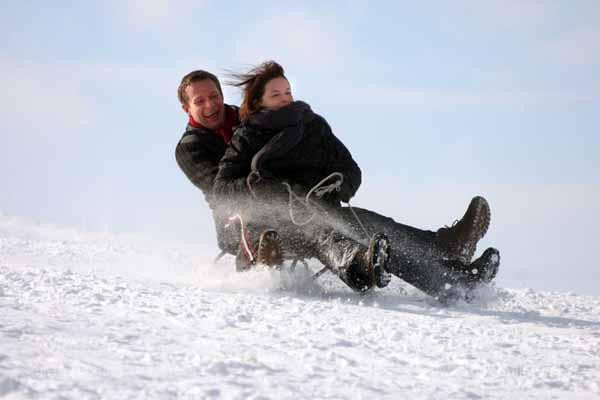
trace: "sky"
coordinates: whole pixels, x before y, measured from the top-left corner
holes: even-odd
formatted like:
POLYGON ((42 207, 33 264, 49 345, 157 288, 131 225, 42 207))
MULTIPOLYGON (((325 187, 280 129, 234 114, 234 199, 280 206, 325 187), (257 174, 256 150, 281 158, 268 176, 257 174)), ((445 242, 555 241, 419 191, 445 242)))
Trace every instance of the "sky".
MULTIPOLYGON (((485 195, 492 208, 492 226, 478 248, 499 247, 503 260, 498 285, 600 294, 600 266, 596 256, 600 234, 600 113, 600 2, 592 1, 467 0, 408 2, 331 1, 323 2, 110 0, 95 2, 2 1, 0 14, 0 212, 43 223, 76 226, 84 230, 135 233, 177 241, 215 243, 212 219, 200 191, 188 182, 175 163, 174 150, 187 122, 175 95, 181 76, 195 69, 208 69, 223 79, 227 70, 241 71, 272 58, 284 66, 296 99, 302 99, 327 120, 362 168, 364 182, 351 204, 372 209, 409 225, 432 231, 461 217, 473 195, 485 195)), ((227 103, 240 104, 239 90, 225 86, 227 103)))

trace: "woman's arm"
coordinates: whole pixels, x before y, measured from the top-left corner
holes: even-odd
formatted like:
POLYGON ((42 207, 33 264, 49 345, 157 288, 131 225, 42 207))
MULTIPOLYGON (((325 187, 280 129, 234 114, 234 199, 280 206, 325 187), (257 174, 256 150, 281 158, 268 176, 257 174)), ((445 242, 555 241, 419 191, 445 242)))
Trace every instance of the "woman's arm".
POLYGON ((252 165, 252 159, 265 143, 260 138, 260 134, 248 127, 242 127, 236 131, 224 155, 219 164, 219 169, 213 185, 213 192, 216 198, 223 202, 231 202, 238 203, 252 199, 254 194, 257 200, 263 201, 278 198, 287 193, 285 188, 279 180, 275 179, 273 174, 269 170, 253 171, 261 173, 248 180, 252 165), (252 192, 250 192, 249 184, 252 188, 252 192))
POLYGON ((327 138, 328 154, 329 156, 327 170, 328 168, 328 174, 334 172, 339 172, 343 174, 344 179, 339 192, 337 194, 338 199, 344 202, 348 202, 356 193, 361 183, 362 177, 361 170, 346 147, 333 133, 327 122, 323 118, 324 128, 324 132, 327 138))
POLYGON ((219 163, 218 171, 214 181, 213 190, 214 195, 219 199, 228 199, 226 200, 240 199, 248 197, 249 193, 246 183, 246 179, 250 171, 250 164, 254 153, 250 147, 244 135, 247 131, 243 128, 239 128, 234 134, 222 158, 219 163))

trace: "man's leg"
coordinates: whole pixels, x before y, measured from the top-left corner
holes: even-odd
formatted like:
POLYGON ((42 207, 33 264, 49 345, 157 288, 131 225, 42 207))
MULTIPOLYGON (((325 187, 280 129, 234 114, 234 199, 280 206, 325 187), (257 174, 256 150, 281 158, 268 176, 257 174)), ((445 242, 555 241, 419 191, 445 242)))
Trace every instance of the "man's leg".
POLYGON ((214 220, 218 246, 221 251, 232 255, 236 255, 239 247, 240 234, 239 227, 235 224, 229 224, 228 218, 222 214, 214 210, 213 215, 214 220))

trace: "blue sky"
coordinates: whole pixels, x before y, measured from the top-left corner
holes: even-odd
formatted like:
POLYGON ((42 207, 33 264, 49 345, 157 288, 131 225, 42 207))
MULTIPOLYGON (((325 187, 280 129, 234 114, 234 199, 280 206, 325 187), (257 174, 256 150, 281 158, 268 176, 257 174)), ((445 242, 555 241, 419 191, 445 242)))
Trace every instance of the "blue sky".
MULTIPOLYGON (((337 136, 347 145, 362 168, 364 183, 353 202, 424 229, 435 229, 460 217, 473 194, 486 195, 492 206, 492 227, 480 247, 497 246, 503 253, 503 270, 498 282, 506 286, 579 291, 600 294, 600 270, 595 253, 600 238, 600 138, 600 3, 596 1, 507 1, 344 2, 122 1, 92 2, 3 1, 0 7, 0 114, 0 211, 48 223, 76 225, 85 229, 143 233, 178 240, 211 242, 213 234, 210 217, 200 193, 179 172, 172 153, 186 123, 175 94, 181 75, 200 67, 224 76, 225 69, 241 70, 271 58, 285 66, 297 99, 303 99, 328 120, 337 136)), ((240 95, 233 88, 225 88, 227 101, 238 104, 240 95)))

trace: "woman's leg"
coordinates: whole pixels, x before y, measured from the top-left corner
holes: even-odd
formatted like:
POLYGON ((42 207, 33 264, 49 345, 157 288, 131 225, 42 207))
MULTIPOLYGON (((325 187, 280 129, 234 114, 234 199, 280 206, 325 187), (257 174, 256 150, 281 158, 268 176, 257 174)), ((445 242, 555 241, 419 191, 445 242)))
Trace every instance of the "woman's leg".
POLYGON ((473 286, 465 272, 469 269, 458 261, 452 259, 447 250, 437 244, 435 232, 422 230, 399 223, 390 218, 381 215, 369 210, 353 207, 354 211, 368 232, 364 233, 349 207, 344 207, 340 212, 341 217, 352 230, 354 235, 358 235, 364 238, 375 232, 384 232, 388 237, 391 244, 391 258, 387 268, 389 272, 428 294, 435 297, 444 297, 451 292, 473 286))

